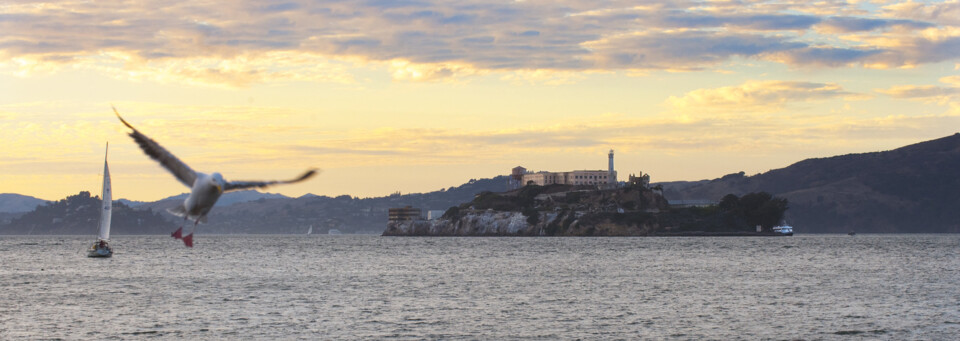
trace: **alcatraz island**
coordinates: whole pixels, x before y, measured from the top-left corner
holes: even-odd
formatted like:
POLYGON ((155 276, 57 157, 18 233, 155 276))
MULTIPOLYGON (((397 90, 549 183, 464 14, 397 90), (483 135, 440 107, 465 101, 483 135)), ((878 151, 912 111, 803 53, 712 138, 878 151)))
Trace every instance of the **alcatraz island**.
POLYGON ((630 175, 627 181, 618 183, 611 149, 607 170, 584 170, 565 172, 529 172, 522 167, 513 168, 510 178, 509 190, 500 193, 484 192, 477 194, 473 200, 447 209, 439 219, 423 219, 419 209, 410 207, 391 209, 384 236, 772 236, 783 235, 772 230, 782 221, 788 200, 775 197, 765 192, 748 193, 741 197, 731 194, 724 197, 718 202, 670 202, 664 197, 660 186, 650 186, 649 175, 630 175))

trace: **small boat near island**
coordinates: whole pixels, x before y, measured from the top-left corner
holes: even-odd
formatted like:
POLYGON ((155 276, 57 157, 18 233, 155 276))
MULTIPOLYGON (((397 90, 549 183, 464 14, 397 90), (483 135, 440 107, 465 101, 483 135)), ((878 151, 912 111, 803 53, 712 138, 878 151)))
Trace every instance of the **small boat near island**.
POLYGON ((89 247, 87 257, 102 258, 112 257, 113 251, 109 244, 109 239, 112 214, 112 195, 111 184, 107 159, 108 152, 105 152, 105 156, 103 176, 102 193, 101 197, 102 201, 102 206, 98 230, 97 240, 89 247))
POLYGON ((340 230, 336 229, 331 229, 329 230, 328 231, 328 235, 340 235, 343 233, 340 230))
POLYGON ((792 236, 793 234, 793 230, 792 226, 786 225, 779 225, 781 226, 777 226, 773 227, 773 232, 780 235, 788 236, 792 236))

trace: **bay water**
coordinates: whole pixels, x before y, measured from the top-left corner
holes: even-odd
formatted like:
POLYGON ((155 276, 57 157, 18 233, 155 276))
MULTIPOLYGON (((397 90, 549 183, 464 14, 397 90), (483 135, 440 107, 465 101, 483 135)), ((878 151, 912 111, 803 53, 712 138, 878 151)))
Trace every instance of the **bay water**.
POLYGON ((362 236, 224 235, 197 235, 193 249, 167 236, 114 236, 114 258, 88 259, 84 253, 94 236, 0 236, 0 340, 193 339, 316 340, 320 339, 569 340, 666 339, 831 340, 835 339, 952 340, 960 336, 960 235, 802 235, 790 237, 440 238, 362 236))

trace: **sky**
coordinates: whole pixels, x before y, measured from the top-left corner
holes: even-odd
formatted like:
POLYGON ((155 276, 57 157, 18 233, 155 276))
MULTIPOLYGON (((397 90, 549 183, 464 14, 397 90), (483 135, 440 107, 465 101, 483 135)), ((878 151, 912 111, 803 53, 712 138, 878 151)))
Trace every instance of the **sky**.
POLYGON ((606 170, 607 152, 613 148, 619 177, 643 172, 655 182, 710 179, 741 171, 750 175, 787 166, 802 159, 887 150, 960 132, 960 1, 622 1, 446 0, 288 1, 32 1, 0 1, 0 193, 19 193, 53 201, 85 190, 99 194, 106 143, 115 198, 153 201, 188 190, 139 150, 112 112, 111 105, 129 122, 199 172, 221 172, 226 180, 289 179, 312 167, 322 172, 305 183, 273 187, 265 191, 296 197, 306 194, 365 197, 436 191, 476 179, 508 174, 517 165, 532 171, 606 170))

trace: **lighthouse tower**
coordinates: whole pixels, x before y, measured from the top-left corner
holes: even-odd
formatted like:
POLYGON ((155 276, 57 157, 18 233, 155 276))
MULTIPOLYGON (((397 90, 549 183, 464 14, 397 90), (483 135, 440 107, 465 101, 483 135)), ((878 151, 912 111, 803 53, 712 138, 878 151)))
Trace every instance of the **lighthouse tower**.
POLYGON ((614 151, 612 148, 609 152, 608 157, 608 188, 616 188, 617 181, 616 177, 616 173, 614 169, 614 151))

